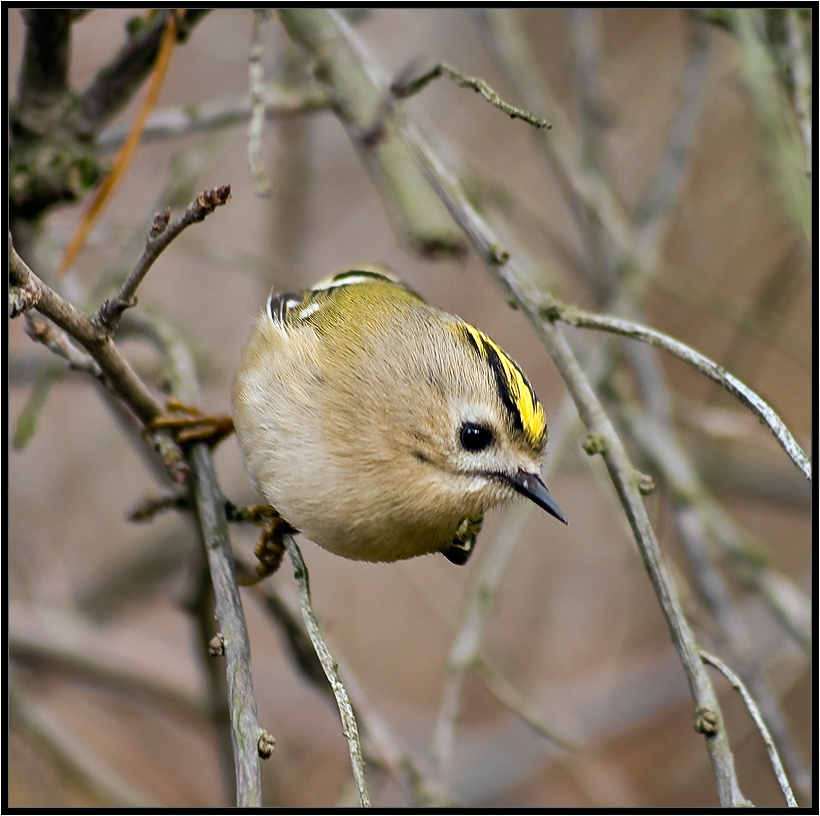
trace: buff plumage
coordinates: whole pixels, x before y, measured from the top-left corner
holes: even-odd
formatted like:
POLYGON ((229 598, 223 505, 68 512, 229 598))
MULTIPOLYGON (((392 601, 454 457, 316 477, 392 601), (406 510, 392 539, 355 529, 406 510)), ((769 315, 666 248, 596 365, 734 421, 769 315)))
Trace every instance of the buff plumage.
POLYGON ((544 410, 523 372, 489 337, 459 318, 430 306, 381 267, 361 267, 337 275, 300 294, 271 296, 244 353, 233 387, 234 422, 247 468, 260 491, 286 522, 326 549, 348 558, 370 561, 394 561, 439 551, 455 563, 464 563, 471 554, 486 510, 522 494, 564 522, 564 517, 538 475, 548 433, 544 410))

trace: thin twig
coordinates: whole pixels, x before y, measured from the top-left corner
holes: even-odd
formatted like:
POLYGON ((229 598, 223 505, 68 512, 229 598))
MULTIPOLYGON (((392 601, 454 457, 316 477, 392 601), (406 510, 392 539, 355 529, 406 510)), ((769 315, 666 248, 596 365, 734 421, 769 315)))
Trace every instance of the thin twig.
POLYGON ((807 479, 811 480, 811 462, 786 426, 773 409, 752 390, 714 361, 683 343, 664 333, 632 321, 605 315, 598 315, 575 307, 565 306, 549 297, 549 303, 540 310, 548 319, 561 321, 580 328, 596 328, 641 341, 670 353, 716 382, 746 405, 772 432, 780 445, 793 461, 803 472, 807 479))
MULTIPOLYGON (((346 687, 350 695, 357 719, 361 724, 363 736, 368 744, 367 760, 380 768, 385 768, 419 805, 444 807, 453 805, 431 780, 423 773, 414 759, 392 734, 374 706, 370 704, 349 665, 339 668, 344 675, 346 687)), ((294 661, 306 680, 322 694, 335 702, 334 692, 303 623, 280 596, 273 583, 268 581, 256 584, 253 588, 255 594, 264 605, 267 611, 279 626, 294 661)), ((244 567, 249 574, 254 574, 254 565, 244 567)))
POLYGON ((323 669, 332 687, 340 713, 344 732, 348 742, 352 768, 361 806, 370 807, 370 799, 366 784, 362 751, 355 715, 336 663, 332 657, 322 637, 311 603, 308 572, 300 551, 292 536, 285 535, 284 540, 294 571, 294 576, 297 582, 301 609, 307 630, 323 669))
POLYGON ((799 227, 806 242, 810 246, 813 235, 812 202, 812 187, 806 173, 806 148, 801 132, 795 132, 793 117, 784 115, 784 91, 776 79, 778 72, 770 45, 764 35, 764 10, 757 8, 734 8, 728 11, 732 28, 740 45, 741 67, 751 98, 761 134, 767 145, 767 153, 773 165, 773 176, 778 183, 784 207, 799 227))
POLYGON ((448 778, 452 759, 456 724, 460 712, 462 688, 467 671, 479 663, 482 636, 498 593, 499 587, 511 554, 530 515, 530 505, 519 504, 507 513, 497 536, 484 558, 475 582, 468 595, 462 619, 450 650, 440 706, 434 730, 431 753, 439 768, 439 777, 448 778))
POLYGON ((544 128, 551 129, 551 124, 544 118, 512 105, 506 102, 482 79, 464 75, 442 61, 424 73, 418 76, 403 76, 395 80, 389 89, 397 99, 405 99, 419 92, 431 81, 441 76, 446 76, 459 87, 470 88, 479 93, 490 103, 508 115, 512 119, 519 118, 538 129, 544 128))
MULTIPOLYGON (((157 110, 148 117, 142 137, 142 143, 167 138, 178 138, 194 133, 232 126, 249 120, 252 114, 252 105, 249 95, 239 99, 235 97, 204 102, 196 106, 174 107, 157 110)), ((327 92, 317 85, 291 86, 267 83, 264 89, 264 114, 267 119, 290 117, 329 110, 330 102, 327 92)), ((103 131, 96 140, 97 147, 103 151, 109 151, 117 148, 127 136, 127 129, 120 126, 113 126, 103 131)))
POLYGON ((680 83, 681 100, 667 136, 663 153, 657 164, 656 172, 634 209, 634 216, 641 244, 662 241, 665 231, 660 226, 669 224, 669 217, 682 191, 700 117, 699 116, 708 85, 707 81, 710 64, 710 41, 705 23, 700 15, 689 14, 688 53, 680 83))
MULTIPOLYGON (((648 412, 643 416, 624 407, 620 412, 632 438, 663 477, 672 494, 673 518, 686 553, 697 589, 717 627, 717 638, 739 669, 741 676, 756 698, 781 748, 784 759, 799 787, 805 790, 810 789, 810 774, 792 739, 776 698, 765 678, 754 665, 751 633, 718 567, 726 559, 744 582, 756 587, 764 599, 768 600, 760 588, 761 575, 775 573, 762 558, 749 552, 753 548, 737 534, 731 541, 735 526, 711 497, 697 475, 669 417, 657 410, 657 403, 665 400, 647 400, 648 412), (717 519, 724 519, 718 530, 717 519)), ((658 371, 654 375, 646 365, 635 368, 644 390, 665 391, 665 385, 658 371)), ((637 346, 650 355, 654 356, 653 350, 646 346, 637 346)), ((770 603, 773 613, 782 619, 777 607, 770 603)))
POLYGON ((23 304, 21 308, 9 315, 14 318, 24 311, 34 308, 50 319, 84 347, 96 361, 121 395, 143 421, 148 422, 164 410, 162 406, 148 391, 129 365, 114 347, 104 331, 42 281, 22 260, 10 242, 9 247, 10 283, 20 294, 15 299, 15 304, 23 304))
POLYGON ((648 417, 636 417, 629 411, 621 411, 622 418, 631 429, 633 437, 645 456, 664 476, 675 503, 682 513, 694 512, 697 520, 685 524, 697 524, 700 538, 715 545, 719 550, 721 558, 728 558, 745 584, 755 587, 781 624, 807 654, 811 652, 811 603, 809 598, 791 581, 767 564, 751 536, 741 530, 728 513, 711 497, 675 435, 674 430, 648 417))
POLYGON ((264 39, 271 13, 269 8, 256 8, 254 14, 249 61, 249 93, 251 105, 251 115, 248 127, 248 158, 255 194, 262 196, 270 189, 271 183, 265 172, 263 161, 260 154, 263 128, 265 120, 264 77, 264 67, 262 61, 264 50, 264 39))
POLYGON ((202 221, 218 207, 227 204, 231 197, 231 185, 224 185, 219 187, 204 191, 190 203, 182 215, 168 226, 168 212, 157 214, 142 256, 136 266, 115 296, 103 302, 95 318, 95 323, 109 332, 113 332, 124 310, 136 304, 135 294, 138 287, 153 264, 165 248, 188 226, 202 221))
POLYGON ((551 726, 544 722, 544 718, 534 712, 524 696, 495 668, 482 656, 472 668, 491 694, 504 706, 513 712, 539 735, 551 743, 560 747, 567 751, 573 751, 578 749, 578 745, 555 731, 551 726))
POLYGON ((779 756, 777 749, 757 705, 741 680, 727 665, 717 657, 701 649, 700 652, 702 660, 718 669, 729 681, 734 688, 739 692, 763 739, 777 778, 789 807, 794 807, 798 806, 779 756))

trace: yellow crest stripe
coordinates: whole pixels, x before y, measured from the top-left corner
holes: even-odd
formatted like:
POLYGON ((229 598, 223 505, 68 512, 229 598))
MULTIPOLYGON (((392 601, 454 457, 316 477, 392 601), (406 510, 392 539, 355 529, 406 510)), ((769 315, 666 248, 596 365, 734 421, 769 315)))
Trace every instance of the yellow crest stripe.
POLYGON ((481 357, 487 361, 494 373, 500 398, 512 415, 514 425, 522 431, 533 446, 539 446, 545 439, 547 427, 545 413, 530 384, 521 370, 492 339, 468 323, 461 323, 459 327, 481 357))

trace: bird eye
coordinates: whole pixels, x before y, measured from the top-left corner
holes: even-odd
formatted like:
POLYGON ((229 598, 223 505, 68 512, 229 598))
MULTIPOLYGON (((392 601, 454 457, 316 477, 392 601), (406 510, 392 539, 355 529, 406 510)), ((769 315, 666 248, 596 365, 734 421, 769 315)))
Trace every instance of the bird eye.
POLYGON ((483 426, 473 423, 466 423, 462 425, 460 433, 460 440, 462 447, 466 450, 473 452, 481 451, 489 446, 493 441, 493 434, 491 430, 483 426))

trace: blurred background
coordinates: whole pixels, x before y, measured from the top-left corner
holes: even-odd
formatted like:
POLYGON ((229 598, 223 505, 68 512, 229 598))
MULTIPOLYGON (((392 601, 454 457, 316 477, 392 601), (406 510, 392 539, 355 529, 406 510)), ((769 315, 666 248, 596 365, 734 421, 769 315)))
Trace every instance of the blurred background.
MULTIPOLYGON (((138 313, 162 316, 188 345, 196 361, 203 410, 227 413, 231 376, 269 289, 296 290, 354 263, 386 263, 429 301, 466 319, 494 338, 526 371, 551 419, 546 482, 570 521, 566 528, 536 509, 497 510, 487 519, 474 556, 463 569, 435 556, 387 566, 348 562, 300 539, 320 623, 370 734, 379 726, 418 775, 389 773, 372 752, 367 767, 374 805, 405 806, 440 801, 479 807, 712 807, 719 802, 704 739, 693 730, 693 702, 649 580, 602 461, 583 452, 584 432, 555 367, 528 322, 451 223, 458 251, 425 256, 390 218, 380 191, 338 118, 328 109, 266 120, 259 152, 270 189, 258 196, 249 167, 247 117, 233 124, 150 139, 152 125, 72 269, 57 283, 54 274, 82 213, 82 203, 50 208, 38 221, 12 221, 16 247, 35 272, 90 314, 139 259, 154 212, 169 204, 176 213, 203 189, 230 183, 233 200, 173 242, 140 285, 138 313), (464 672, 454 669, 452 650, 478 631, 481 646, 464 672), (479 630, 471 615, 482 581, 491 583, 491 607, 479 630)), ((681 339, 727 368, 771 404, 807 452, 812 447, 812 307, 806 154, 781 57, 812 24, 796 12, 707 21, 677 10, 475 12, 389 9, 363 12, 350 21, 389 78, 440 61, 486 81, 507 101, 528 108, 539 98, 554 129, 540 133, 442 77, 403 104, 503 237, 506 248, 546 291, 587 308, 630 316, 681 339)), ((9 322, 8 618, 11 679, 9 805, 16 807, 75 807, 143 803, 176 808, 230 804, 229 773, 207 705, 207 662, 190 608, 201 544, 184 514, 164 513, 145 525, 128 522, 127 512, 160 489, 139 452, 90 383, 26 337, 23 318, 9 322)), ((765 427, 713 382, 677 361, 591 331, 566 330, 625 439, 636 465, 656 480, 646 504, 700 644, 758 683, 771 713, 798 802, 811 805, 811 488, 765 427)), ((319 807, 353 802, 348 752, 334 702, 304 678, 261 592, 243 589, 260 723, 276 736, 276 751, 262 767, 266 806, 319 807)), ((220 9, 205 16, 175 49, 153 117, 246 97, 254 13, 220 9)), ((760 807, 784 805, 765 747, 736 691, 713 669, 744 794, 760 807)), ((142 9, 95 10, 72 25, 70 87, 84 89, 126 41, 125 23, 142 9)), ((306 85, 304 59, 273 14, 260 40, 266 81, 306 85)), ((221 488, 237 505, 258 502, 231 437, 214 452, 221 488)), ((124 334, 121 347, 146 382, 160 389, 163 360, 140 336, 124 334)), ((22 13, 7 11, 9 95, 15 101, 25 37, 22 13)), ((107 158, 135 116, 141 93, 96 138, 107 158)), ((267 582, 286 607, 295 608, 295 587, 288 563, 267 582)), ((235 549, 250 554, 258 531, 240 526, 230 529, 235 549)))

